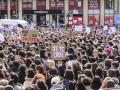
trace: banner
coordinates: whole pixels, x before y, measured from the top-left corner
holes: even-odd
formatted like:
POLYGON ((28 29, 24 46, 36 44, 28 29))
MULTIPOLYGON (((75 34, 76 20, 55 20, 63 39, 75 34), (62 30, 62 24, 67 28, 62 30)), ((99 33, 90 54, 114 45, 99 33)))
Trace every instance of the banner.
POLYGON ((54 60, 65 60, 65 46, 62 44, 53 44, 51 48, 52 58, 54 60))

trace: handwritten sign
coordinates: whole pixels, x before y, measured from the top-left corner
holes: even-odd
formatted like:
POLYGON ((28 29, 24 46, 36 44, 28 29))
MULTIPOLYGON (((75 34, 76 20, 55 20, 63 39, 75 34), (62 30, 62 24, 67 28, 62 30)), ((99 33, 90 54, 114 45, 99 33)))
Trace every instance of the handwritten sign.
POLYGON ((22 31, 21 35, 22 33, 21 37, 21 41, 25 43, 28 43, 30 38, 29 37, 29 30, 22 30, 22 31))
POLYGON ((22 42, 29 43, 37 43, 38 42, 38 38, 39 32, 38 30, 22 30, 22 36, 21 34, 22 38, 22 42))
POLYGON ((52 59, 55 60, 64 60, 65 58, 65 46, 61 44, 53 44, 51 48, 52 52, 51 50, 52 54, 52 59))

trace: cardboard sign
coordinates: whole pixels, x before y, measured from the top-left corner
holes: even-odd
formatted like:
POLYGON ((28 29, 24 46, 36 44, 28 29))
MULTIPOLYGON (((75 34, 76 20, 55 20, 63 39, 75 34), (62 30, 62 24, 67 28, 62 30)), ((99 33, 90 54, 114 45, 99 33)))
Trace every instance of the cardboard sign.
POLYGON ((22 31, 21 35, 22 33, 21 37, 21 41, 25 43, 31 42, 30 41, 30 36, 29 38, 30 34, 29 30, 22 30, 22 31))
POLYGON ((51 48, 52 55, 52 59, 55 60, 64 60, 65 58, 65 46, 61 44, 53 44, 51 48))
POLYGON ((22 36, 21 34, 22 38, 22 42, 27 43, 37 43, 38 42, 38 38, 39 32, 38 30, 22 30, 22 36))
POLYGON ((31 39, 30 38, 30 43, 37 43, 38 41, 39 30, 31 30, 30 33, 30 37, 31 39))

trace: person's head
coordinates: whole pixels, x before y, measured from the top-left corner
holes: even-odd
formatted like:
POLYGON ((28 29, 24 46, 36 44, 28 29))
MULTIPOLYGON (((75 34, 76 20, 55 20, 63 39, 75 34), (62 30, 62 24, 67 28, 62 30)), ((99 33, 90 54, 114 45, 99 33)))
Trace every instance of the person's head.
POLYGON ((87 77, 93 78, 93 74, 91 70, 89 69, 85 69, 85 71, 84 72, 87 77))
POLYGON ((116 71, 113 69, 109 69, 107 73, 107 76, 112 77, 116 77, 116 71))
POLYGON ((18 75, 17 74, 13 72, 12 74, 11 72, 11 82, 10 83, 15 85, 16 84, 18 83, 18 75))
POLYGON ((25 51, 24 50, 20 50, 18 53, 20 57, 24 58, 26 55, 25 51))
POLYGON ((47 85, 46 86, 45 82, 41 81, 37 81, 37 85, 38 89, 43 90, 48 90, 47 85))
POLYGON ((34 69, 35 71, 36 64, 35 63, 31 63, 30 68, 34 69))
POLYGON ((42 65, 37 65, 36 68, 35 68, 37 73, 41 73, 41 74, 45 75, 45 71, 42 65))
POLYGON ((33 55, 31 51, 27 51, 26 54, 27 58, 29 58, 33 56, 33 55))
POLYGON ((2 58, 3 60, 4 56, 4 52, 0 51, 0 58, 2 58))
POLYGON ((106 59, 105 62, 105 66, 108 68, 112 67, 111 66, 111 59, 106 59))
POLYGON ((22 63, 19 67, 19 71, 21 72, 25 72, 26 70, 26 66, 23 64, 22 63))
POLYGON ((19 61, 15 60, 17 61, 13 61, 13 65, 15 68, 19 68, 20 64, 19 61))
POLYGON ((112 61, 112 66, 115 70, 116 69, 119 67, 119 62, 118 61, 114 61, 113 63, 112 61))
POLYGON ((0 80, 0 86, 7 86, 9 82, 8 80, 2 79, 4 80, 0 80))
POLYGON ((74 81, 70 81, 69 83, 68 90, 76 90, 76 85, 74 81))
POLYGON ((25 90, 36 90, 34 86, 30 86, 30 87, 25 88, 25 90))
POLYGON ((13 86, 9 85, 5 86, 4 90, 14 90, 13 86))
POLYGON ((70 69, 66 69, 65 71, 64 78, 70 80, 74 80, 74 76, 75 78, 73 71, 70 69))
POLYGON ((94 90, 98 90, 101 86, 102 85, 101 78, 99 76, 95 76, 93 79, 93 83, 91 84, 94 86, 92 86, 94 90))
POLYGON ((99 78, 103 79, 103 72, 102 68, 98 67, 95 71, 95 75, 101 77, 99 78))
POLYGON ((40 65, 41 63, 42 62, 38 59, 35 59, 34 63, 37 65, 40 65))
POLYGON ((29 68, 32 62, 32 60, 31 59, 27 59, 25 62, 25 65, 29 68))
POLYGON ((4 71, 0 70, 0 79, 4 79, 5 78, 5 74, 4 71))
POLYGON ((29 70, 28 68, 27 74, 27 78, 33 78, 35 74, 35 72, 31 67, 29 70))
POLYGON ((87 86, 91 87, 92 83, 92 79, 90 77, 86 77, 82 79, 82 83, 86 88, 87 86))
POLYGON ((91 63, 86 63, 85 65, 85 69, 91 69, 91 63))
POLYGON ((50 76, 57 76, 59 74, 57 69, 55 68, 50 68, 48 72, 50 76))
POLYGON ((107 88, 111 88, 115 87, 115 83, 114 82, 111 78, 110 80, 108 80, 106 84, 107 88))

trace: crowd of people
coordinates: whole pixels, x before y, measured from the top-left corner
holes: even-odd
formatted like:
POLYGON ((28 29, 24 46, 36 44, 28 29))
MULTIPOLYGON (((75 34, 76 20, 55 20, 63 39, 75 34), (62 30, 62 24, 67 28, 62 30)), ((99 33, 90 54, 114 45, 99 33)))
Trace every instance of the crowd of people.
POLYGON ((50 28, 42 28, 42 30, 39 26, 39 33, 38 42, 36 43, 30 43, 24 44, 20 39, 16 39, 15 43, 11 43, 9 44, 6 40, 0 44, 0 90, 120 90, 120 56, 120 41, 119 30, 111 34, 109 34, 98 33, 105 30, 102 27, 100 28, 94 27, 90 27, 90 33, 86 33, 84 30, 81 32, 76 32, 74 28, 61 28, 57 29, 52 27, 50 28), (65 59, 63 60, 53 60, 52 57, 52 52, 51 48, 52 44, 58 44, 56 43, 63 44, 64 44, 65 48, 65 59))

